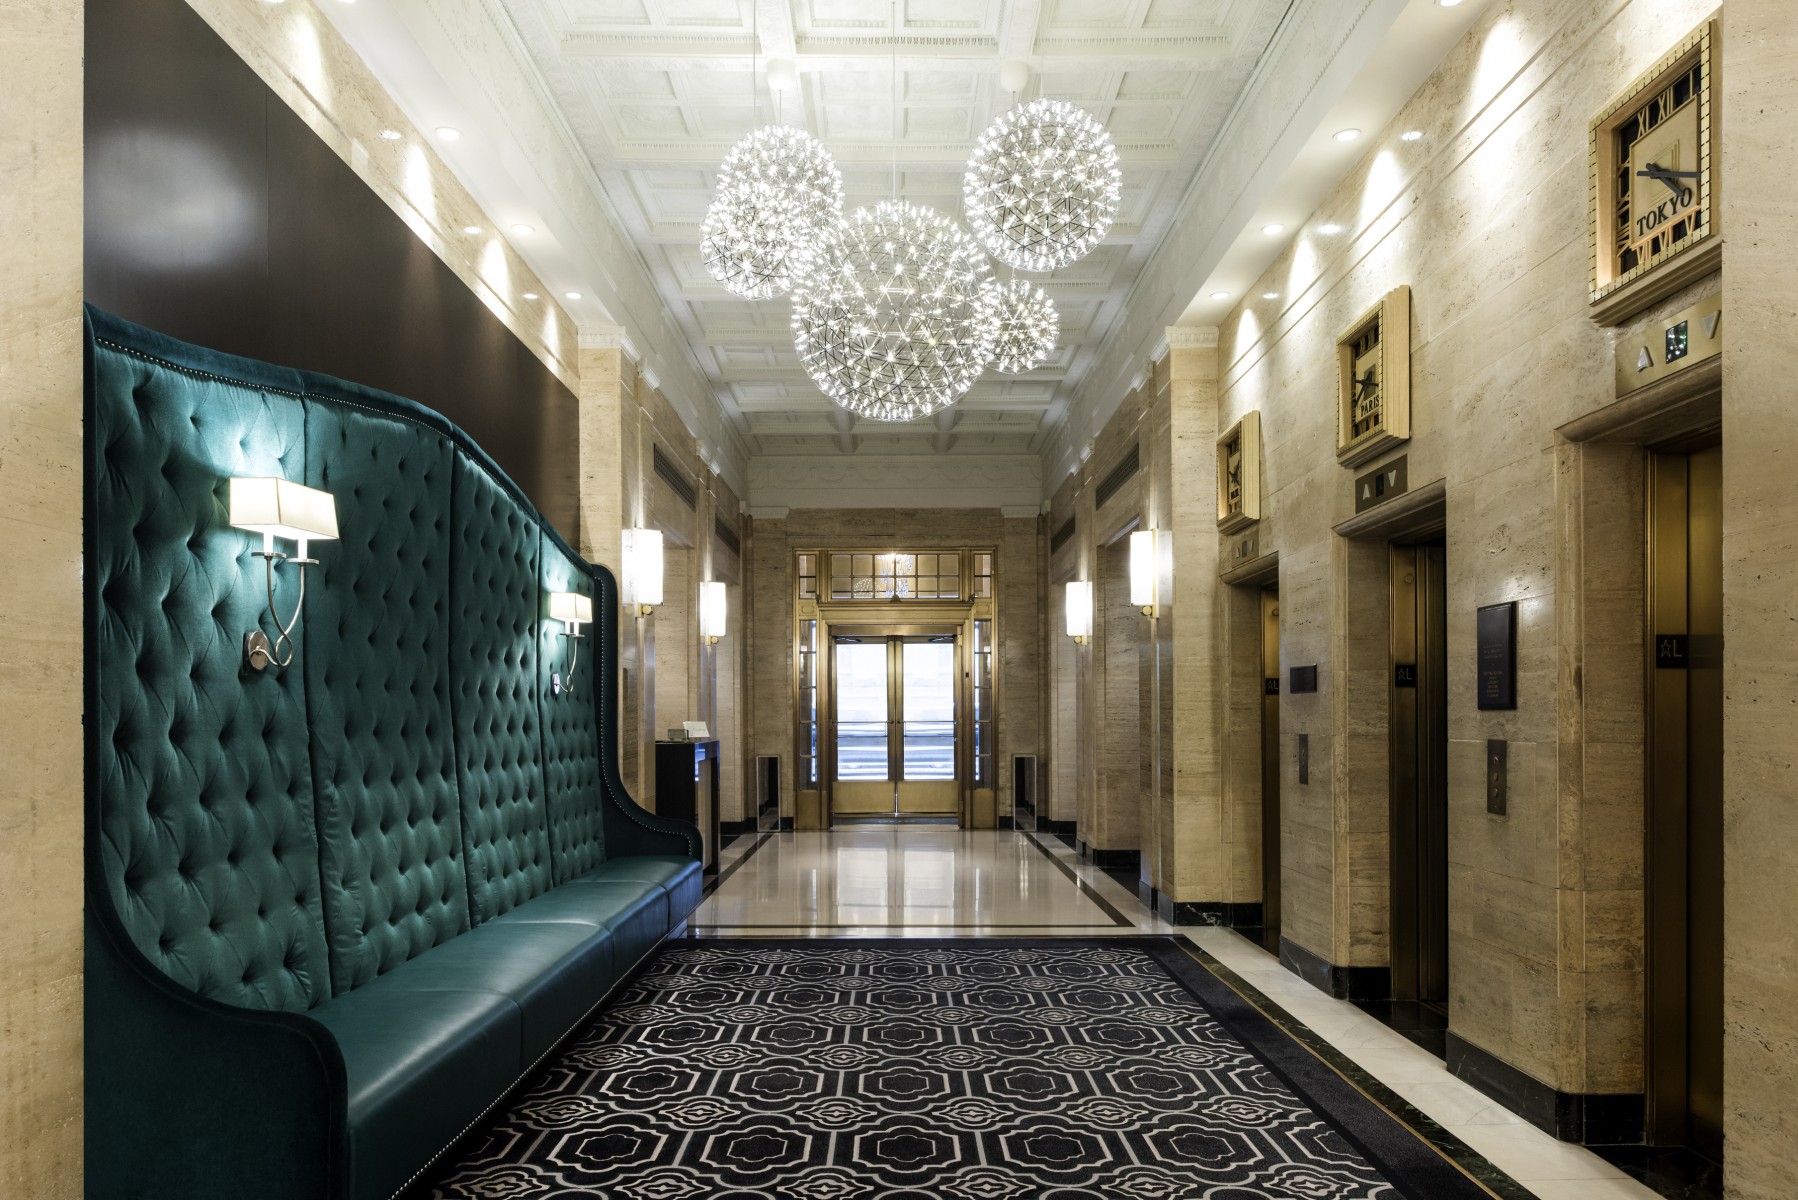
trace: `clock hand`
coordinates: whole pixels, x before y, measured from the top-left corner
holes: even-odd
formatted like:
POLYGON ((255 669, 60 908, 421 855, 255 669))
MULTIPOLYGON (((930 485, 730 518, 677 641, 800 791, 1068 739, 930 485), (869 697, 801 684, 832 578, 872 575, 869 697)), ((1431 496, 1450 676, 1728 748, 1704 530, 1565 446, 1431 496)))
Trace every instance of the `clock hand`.
POLYGON ((1687 172, 1673 171, 1662 168, 1650 162, 1645 168, 1636 172, 1639 177, 1645 177, 1657 180, 1667 186, 1677 199, 1683 199, 1685 191, 1675 180, 1682 177, 1697 177, 1699 172, 1687 172))

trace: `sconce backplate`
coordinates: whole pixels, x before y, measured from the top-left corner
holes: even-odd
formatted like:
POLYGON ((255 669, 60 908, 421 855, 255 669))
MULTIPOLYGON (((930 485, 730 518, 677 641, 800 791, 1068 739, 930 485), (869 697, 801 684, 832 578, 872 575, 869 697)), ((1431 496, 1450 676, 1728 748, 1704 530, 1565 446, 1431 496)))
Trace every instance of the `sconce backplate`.
POLYGON ((253 670, 262 671, 274 663, 271 643, 264 633, 258 630, 246 633, 244 643, 245 662, 253 670))

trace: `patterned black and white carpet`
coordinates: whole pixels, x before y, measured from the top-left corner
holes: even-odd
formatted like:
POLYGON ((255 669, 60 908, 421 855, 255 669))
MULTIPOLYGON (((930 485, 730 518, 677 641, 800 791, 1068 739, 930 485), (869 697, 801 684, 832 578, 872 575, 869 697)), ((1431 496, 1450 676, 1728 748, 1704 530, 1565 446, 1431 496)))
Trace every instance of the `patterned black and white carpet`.
POLYGON ((1166 938, 1105 942, 685 942, 668 944, 605 1012, 420 1190, 442 1200, 509 1200, 585 1196, 659 1200, 1176 1200, 1454 1200, 1491 1195, 1292 1042, 1166 938))

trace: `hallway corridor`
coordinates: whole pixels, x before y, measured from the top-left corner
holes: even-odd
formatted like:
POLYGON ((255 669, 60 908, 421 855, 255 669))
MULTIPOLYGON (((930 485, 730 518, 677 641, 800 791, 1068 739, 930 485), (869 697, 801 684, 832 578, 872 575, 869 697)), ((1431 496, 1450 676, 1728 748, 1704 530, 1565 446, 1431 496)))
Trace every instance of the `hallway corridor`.
POLYGON ((1585 1148, 1558 1141, 1445 1072, 1443 1062, 1353 1004, 1332 998, 1302 981, 1258 945, 1225 928, 1172 926, 1149 913, 1135 894, 1051 835, 923 827, 865 826, 837 832, 743 835, 724 848, 719 879, 689 925, 693 938, 1078 937, 1176 935, 1197 947, 1224 979, 1340 1072, 1503 1196, 1547 1200, 1653 1200, 1656 1194, 1585 1148))

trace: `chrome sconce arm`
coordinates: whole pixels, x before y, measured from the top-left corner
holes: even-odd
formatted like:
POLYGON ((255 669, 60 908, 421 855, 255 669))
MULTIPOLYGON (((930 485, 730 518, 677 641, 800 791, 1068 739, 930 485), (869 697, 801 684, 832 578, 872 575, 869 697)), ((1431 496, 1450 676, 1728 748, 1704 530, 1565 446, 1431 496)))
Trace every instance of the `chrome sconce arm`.
POLYGON ((568 639, 570 648, 566 673, 551 672, 551 690, 553 695, 573 695, 575 691, 575 672, 578 662, 578 642, 583 637, 582 626, 592 622, 592 598, 577 593, 557 592, 549 595, 549 618, 562 624, 564 637, 568 639))
POLYGON ((272 641, 260 627, 245 634, 245 660, 252 669, 261 671, 272 665, 283 669, 291 664, 294 654, 293 632, 299 622, 305 601, 306 567, 319 565, 317 560, 305 557, 304 541, 298 557, 290 558, 268 547, 252 553, 265 561, 267 581, 267 613, 277 630, 277 635, 272 641), (280 562, 291 563, 299 568, 299 589, 292 618, 284 623, 279 618, 275 595, 275 567, 280 562))

